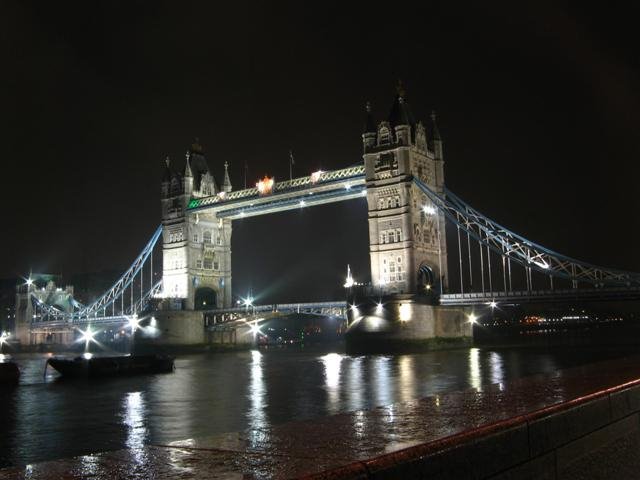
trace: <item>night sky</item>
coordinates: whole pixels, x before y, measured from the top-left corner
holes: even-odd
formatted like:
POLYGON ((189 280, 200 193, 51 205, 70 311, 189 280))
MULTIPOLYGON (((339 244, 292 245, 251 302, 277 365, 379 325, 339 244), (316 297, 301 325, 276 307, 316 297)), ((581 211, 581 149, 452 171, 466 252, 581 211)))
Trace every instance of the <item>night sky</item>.
MULTIPOLYGON (((6 1, 1 2, 0 148, 3 210, 6 216, 1 237, 0 278, 27 274, 29 270, 65 274, 127 268, 160 221, 159 184, 165 155, 182 167, 186 150, 197 136, 220 183, 224 162, 229 161, 234 188, 242 188, 244 162, 249 166, 249 185, 264 173, 287 179, 289 148, 295 153, 295 177, 360 162, 364 102, 371 100, 378 121, 388 116, 398 78, 403 80, 414 116, 424 119, 436 108, 445 145, 446 179, 449 188, 485 214, 525 236, 559 252, 594 263, 640 271, 637 249, 639 194, 640 57, 637 51, 637 10, 540 0, 523 6, 512 2, 432 2, 400 3, 297 2, 275 6, 268 2, 38 2, 6 1)), ((362 200, 233 222, 234 291, 241 295, 251 286, 256 296, 275 301, 323 299, 339 296, 347 262, 359 280, 368 277, 366 207, 362 200)))

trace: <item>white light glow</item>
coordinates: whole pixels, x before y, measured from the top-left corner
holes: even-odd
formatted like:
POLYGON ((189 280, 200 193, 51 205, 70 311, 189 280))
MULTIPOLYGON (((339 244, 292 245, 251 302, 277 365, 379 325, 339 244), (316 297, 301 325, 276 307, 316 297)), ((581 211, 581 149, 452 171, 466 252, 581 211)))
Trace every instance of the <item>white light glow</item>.
POLYGON ((82 354, 83 358, 88 360, 92 358, 93 358, 93 354, 88 352, 86 352, 82 354))
POLYGON ((544 261, 533 261, 534 264, 543 269, 548 269, 551 267, 544 261))
POLYGON ((366 196, 367 193, 366 190, 363 190, 362 192, 362 196, 366 196))
POLYGON ((137 314, 128 317, 128 327, 134 332, 139 325, 139 320, 137 314))
POLYGON ((304 207, 305 206, 305 202, 304 200, 300 200, 299 205, 300 207, 304 207))
POLYGON ((151 317, 149 324, 150 327, 155 328, 157 327, 157 321, 155 317, 151 317))
POLYGON ((255 336, 262 333, 260 329, 260 327, 257 322, 250 324, 250 332, 255 336))
POLYGON ((81 335, 80 340, 85 342, 88 343, 94 340, 95 332, 92 331, 90 326, 89 325, 85 331, 80 330, 81 335))
POLYGON ((425 205, 423 208, 423 212, 428 215, 433 215, 436 213, 436 209, 433 206, 429 205, 425 205))
POLYGON ((29 286, 33 285, 33 280, 29 277, 26 281, 26 285, 29 286))
POLYGON ((476 324, 478 319, 478 318, 475 314, 471 313, 473 314, 468 315, 468 319, 469 323, 474 324, 476 324))
POLYGON ((350 270, 350 266, 348 265, 347 271, 347 275, 346 280, 343 286, 345 287, 343 288, 348 288, 352 287, 355 283, 350 270))
POLYGON ((378 303, 376 306, 376 311, 375 309, 376 314, 382 314, 384 308, 382 303, 378 303))
POLYGON ((493 301, 492 300, 489 304, 489 306, 493 309, 497 307, 497 302, 493 301))
POLYGON ((351 189, 351 185, 347 183, 345 186, 346 191, 347 190, 350 190, 351 189))
POLYGON ((321 170, 319 170, 317 171, 312 173, 310 177, 311 184, 312 183, 316 183, 319 181, 322 174, 323 173, 325 173, 321 170))

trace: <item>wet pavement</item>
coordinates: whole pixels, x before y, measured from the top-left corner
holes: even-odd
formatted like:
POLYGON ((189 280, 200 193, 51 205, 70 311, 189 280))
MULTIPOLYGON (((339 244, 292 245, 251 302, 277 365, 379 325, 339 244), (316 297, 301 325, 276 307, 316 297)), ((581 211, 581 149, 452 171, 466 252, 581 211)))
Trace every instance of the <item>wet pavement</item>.
POLYGON ((539 375, 464 391, 443 394, 366 410, 330 416, 308 421, 292 422, 265 428, 250 428, 241 432, 174 442, 164 445, 143 445, 133 448, 0 470, 0 479, 21 479, 86 478, 103 479, 126 478, 132 479, 167 478, 288 478, 315 475, 328 478, 357 478, 364 475, 381 457, 390 458, 387 454, 422 455, 526 421, 606 394, 606 390, 640 383, 640 356, 632 356, 559 371, 553 374, 539 375))

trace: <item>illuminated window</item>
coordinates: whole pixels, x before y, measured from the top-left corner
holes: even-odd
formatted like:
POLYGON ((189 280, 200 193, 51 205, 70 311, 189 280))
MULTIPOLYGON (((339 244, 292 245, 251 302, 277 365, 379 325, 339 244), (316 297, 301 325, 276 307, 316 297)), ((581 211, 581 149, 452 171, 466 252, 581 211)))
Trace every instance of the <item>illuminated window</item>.
POLYGON ((390 230, 388 233, 388 239, 389 243, 395 243, 396 241, 395 235, 395 231, 394 230, 390 230))
POLYGON ((396 241, 398 242, 402 241, 401 236, 401 229, 396 229, 396 241))
POLYGON ((211 243, 212 241, 212 235, 210 231, 205 231, 203 234, 203 242, 206 243, 211 243))

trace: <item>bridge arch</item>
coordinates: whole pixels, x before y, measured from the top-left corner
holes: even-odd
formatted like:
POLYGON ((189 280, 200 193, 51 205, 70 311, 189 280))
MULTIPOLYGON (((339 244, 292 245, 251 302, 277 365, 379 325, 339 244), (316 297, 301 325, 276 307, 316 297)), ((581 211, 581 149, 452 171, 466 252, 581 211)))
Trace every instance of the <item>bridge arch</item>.
POLYGON ((418 269, 417 276, 417 284, 419 292, 424 292, 431 289, 435 288, 437 280, 432 268, 429 265, 422 263, 418 269))
POLYGON ((194 310, 206 310, 210 309, 217 308, 217 292, 213 288, 207 287, 200 287, 195 291, 194 302, 194 310))

